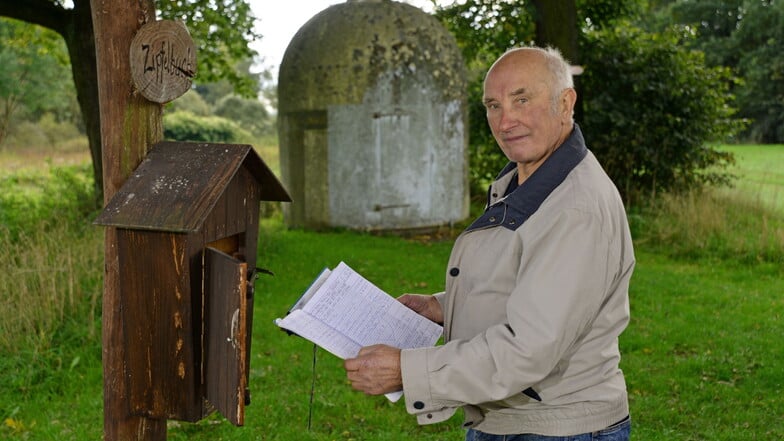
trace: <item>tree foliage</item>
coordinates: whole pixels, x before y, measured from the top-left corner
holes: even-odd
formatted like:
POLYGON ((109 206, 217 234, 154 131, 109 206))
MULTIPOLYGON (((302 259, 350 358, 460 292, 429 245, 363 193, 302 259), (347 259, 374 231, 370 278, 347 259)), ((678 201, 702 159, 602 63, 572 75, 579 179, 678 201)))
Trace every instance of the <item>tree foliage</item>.
POLYGON ((165 113, 171 113, 181 111, 188 111, 199 116, 208 116, 213 113, 211 107, 198 92, 197 90, 191 89, 183 95, 165 106, 165 113))
POLYGON ((752 139, 767 143, 784 143, 784 1, 769 0, 765 1, 748 2, 746 14, 732 37, 733 48, 738 55, 737 72, 745 80, 736 91, 741 115, 754 121, 748 133, 752 139))
POLYGON ((10 130, 10 123, 14 117, 26 113, 29 118, 37 119, 48 113, 56 114, 61 118, 68 118, 70 98, 67 87, 63 87, 63 80, 71 80, 68 68, 67 54, 62 39, 54 32, 37 26, 33 26, 14 20, 0 18, 0 91, 0 146, 10 130))
POLYGON ((436 15, 457 38, 458 45, 469 67, 484 69, 495 59, 496 55, 511 47, 532 43, 535 34, 534 7, 532 3, 526 2, 514 2, 494 0, 471 0, 464 2, 458 2, 450 6, 437 9, 436 15))
MULTIPOLYGON (((685 35, 663 31, 648 33, 634 26, 650 4, 643 0, 577 0, 577 23, 581 24, 579 31, 579 59, 587 74, 577 78, 578 92, 586 113, 579 122, 589 142, 628 201, 633 202, 645 194, 725 181, 728 176, 720 168, 732 159, 712 148, 711 143, 725 140, 737 131, 739 123, 733 119, 728 88, 732 83, 727 69, 709 69, 702 56, 683 47, 685 35)), ((470 150, 472 191, 478 192, 507 160, 496 146, 485 120, 481 100, 483 75, 494 59, 510 47, 536 42, 536 35, 533 2, 512 2, 504 0, 466 0, 438 9, 437 15, 456 37, 474 76, 469 87, 470 150)))
POLYGON ((784 143, 784 2, 778 0, 676 0, 663 9, 653 27, 661 29, 672 24, 678 24, 694 34, 695 38, 687 42, 688 46, 705 52, 707 63, 712 66, 725 66, 731 68, 736 76, 742 79, 731 91, 737 96, 739 116, 749 119, 751 123, 744 135, 754 141, 766 143, 784 143))
POLYGON ((244 97, 255 97, 259 89, 258 78, 248 74, 248 70, 244 69, 257 54, 248 44, 262 37, 254 29, 255 18, 252 13, 250 6, 246 0, 158 0, 156 4, 161 18, 181 21, 185 23, 197 46, 197 61, 198 65, 196 83, 211 83, 223 79, 233 86, 235 92, 244 97))
POLYGON ((620 1, 606 0, 578 0, 578 11, 580 22, 584 24, 585 29, 601 29, 607 27, 611 27, 617 22, 638 17, 643 14, 650 1, 642 0, 624 0, 620 1))

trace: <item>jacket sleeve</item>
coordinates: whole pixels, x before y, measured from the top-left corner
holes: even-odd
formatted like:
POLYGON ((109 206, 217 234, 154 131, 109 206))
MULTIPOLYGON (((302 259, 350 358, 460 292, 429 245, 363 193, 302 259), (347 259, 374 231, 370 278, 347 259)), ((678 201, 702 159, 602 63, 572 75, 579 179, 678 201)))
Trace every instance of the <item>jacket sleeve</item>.
POLYGON ((523 242, 519 268, 506 307, 507 322, 494 325, 470 340, 454 340, 442 346, 401 351, 401 366, 407 411, 418 416, 421 424, 428 414, 436 416, 424 420, 431 422, 447 409, 470 404, 477 404, 503 400, 516 395, 539 383, 552 372, 590 326, 600 308, 616 271, 619 258, 612 236, 605 231, 596 215, 579 209, 567 209, 554 216, 528 220, 539 224, 534 228, 519 228, 515 237, 523 242))

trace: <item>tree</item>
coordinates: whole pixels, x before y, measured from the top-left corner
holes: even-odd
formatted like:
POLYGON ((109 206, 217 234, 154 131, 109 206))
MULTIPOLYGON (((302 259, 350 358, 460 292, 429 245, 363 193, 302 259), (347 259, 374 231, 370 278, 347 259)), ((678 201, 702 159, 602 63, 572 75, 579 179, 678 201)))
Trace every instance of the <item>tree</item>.
POLYGON ((70 74, 67 70, 67 55, 61 39, 55 33, 39 27, 31 26, 15 20, 0 19, 0 40, 3 44, 0 48, 0 146, 9 132, 9 124, 13 117, 23 111, 39 117, 46 112, 60 113, 58 107, 68 102, 69 98, 61 86, 63 77, 70 79, 70 74))
POLYGON ((703 51, 709 66, 723 66, 732 69, 733 73, 742 80, 731 89, 736 96, 739 116, 749 119, 751 123, 744 135, 757 142, 784 142, 784 2, 773 0, 678 0, 670 3, 655 14, 658 19, 648 24, 657 32, 676 23, 696 37, 686 42, 691 47, 703 51))
MULTIPOLYGON (((255 86, 252 81, 237 73, 234 68, 238 62, 254 57, 255 53, 248 45, 248 41, 261 37, 253 31, 254 18, 246 0, 168 0, 158 2, 162 18, 179 19, 185 22, 198 48, 197 81, 214 81, 219 78, 227 78, 237 89, 238 93, 247 96, 255 93, 255 86)), ((103 194, 100 134, 100 112, 98 100, 98 80, 96 71, 95 48, 90 0, 72 0, 73 8, 66 8, 63 0, 0 0, 0 15, 39 25, 52 30, 63 37, 70 57, 73 78, 90 148, 97 195, 103 194)))
POLYGON ((731 38, 734 51, 738 56, 737 72, 745 80, 736 92, 741 115, 754 121, 747 132, 751 138, 766 143, 784 143, 784 1, 767 0, 763 1, 747 2, 746 14, 731 38))

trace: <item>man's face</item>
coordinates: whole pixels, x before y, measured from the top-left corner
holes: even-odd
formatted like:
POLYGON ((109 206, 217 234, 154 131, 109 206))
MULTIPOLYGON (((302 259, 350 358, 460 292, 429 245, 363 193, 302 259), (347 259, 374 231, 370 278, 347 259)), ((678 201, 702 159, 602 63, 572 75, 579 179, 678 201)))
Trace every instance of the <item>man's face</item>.
POLYGON ((508 53, 491 68, 485 80, 483 100, 489 125, 498 144, 509 160, 516 162, 526 170, 528 176, 567 138, 572 129, 571 118, 571 109, 567 95, 574 93, 570 90, 559 94, 558 100, 554 103, 551 82, 541 54, 522 51, 508 53))

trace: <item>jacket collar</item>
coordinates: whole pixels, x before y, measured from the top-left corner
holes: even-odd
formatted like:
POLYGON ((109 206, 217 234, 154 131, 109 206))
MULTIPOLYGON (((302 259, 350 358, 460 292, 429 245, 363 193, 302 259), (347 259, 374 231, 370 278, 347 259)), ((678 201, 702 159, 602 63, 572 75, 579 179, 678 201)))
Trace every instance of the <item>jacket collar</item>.
POLYGON ((582 160, 588 154, 584 139, 579 126, 575 123, 571 134, 531 176, 510 194, 491 205, 491 191, 502 186, 501 192, 513 177, 517 163, 511 162, 505 166, 488 192, 488 206, 483 214, 470 225, 466 231, 494 226, 502 226, 513 231, 520 227, 541 205, 546 198, 565 180, 567 176, 582 160))

